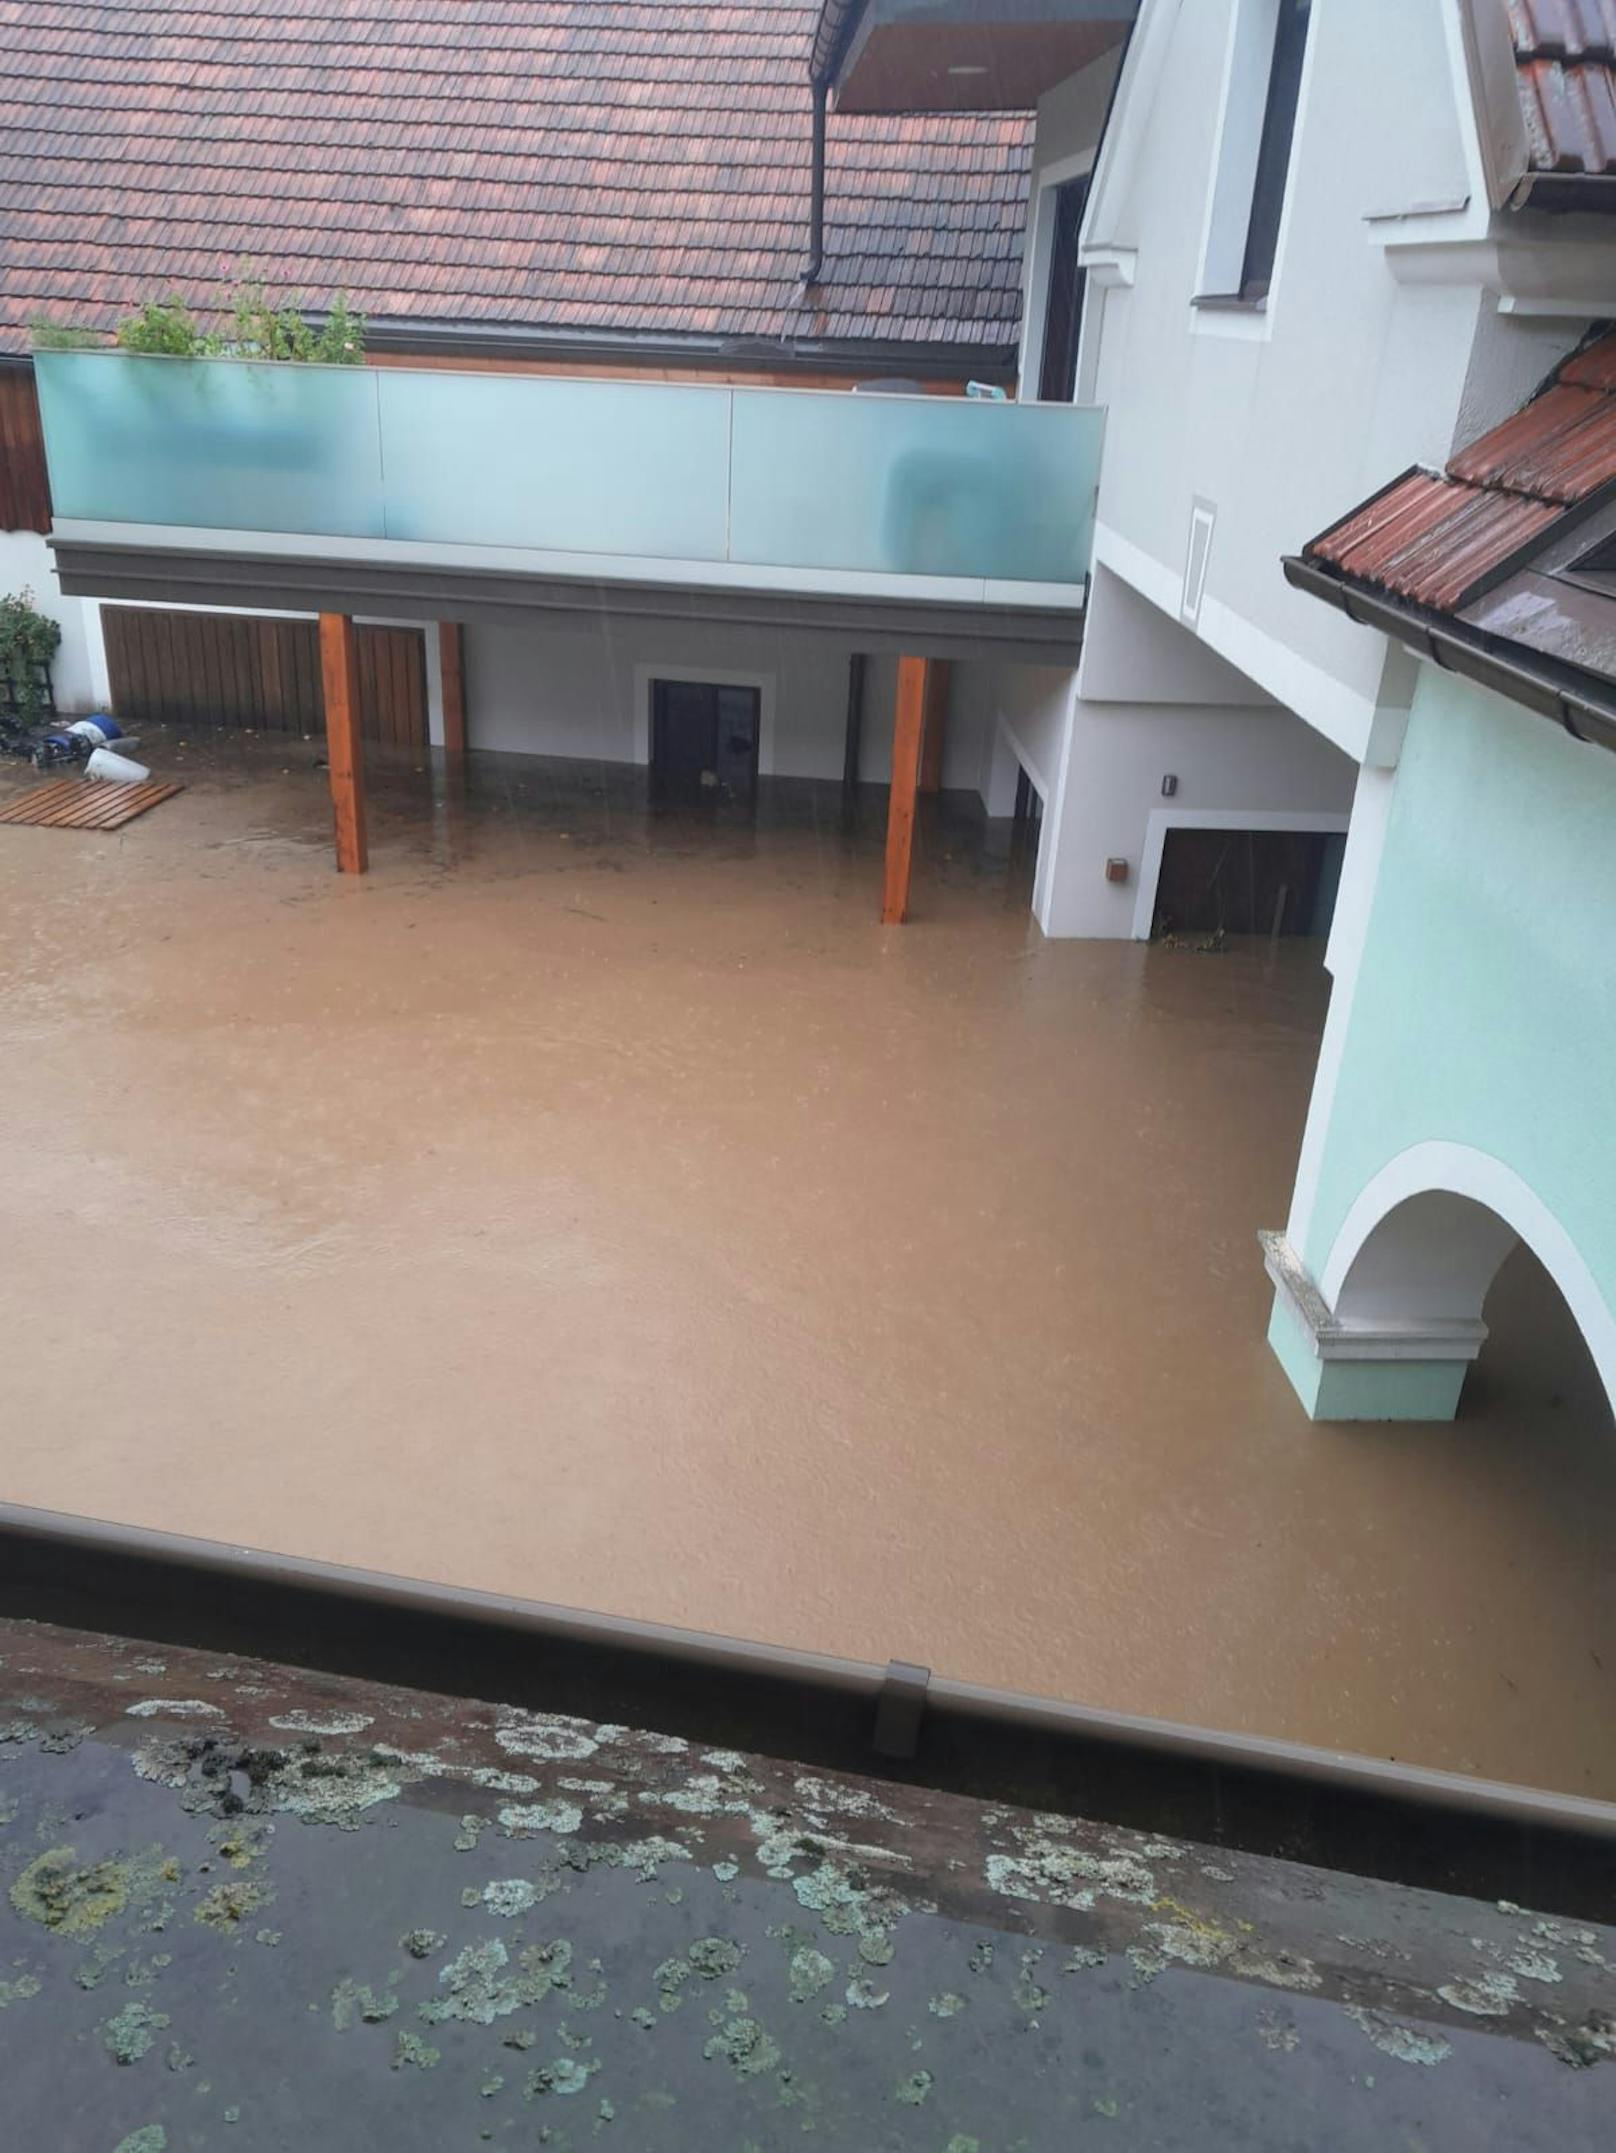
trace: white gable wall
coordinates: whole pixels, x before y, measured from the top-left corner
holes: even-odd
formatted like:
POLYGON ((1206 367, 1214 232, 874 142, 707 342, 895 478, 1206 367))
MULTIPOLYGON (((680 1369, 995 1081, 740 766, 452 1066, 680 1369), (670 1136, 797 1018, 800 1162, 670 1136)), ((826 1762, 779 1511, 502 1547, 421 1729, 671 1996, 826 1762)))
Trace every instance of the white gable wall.
POLYGON ((1386 656, 1385 638, 1350 624, 1284 584, 1279 560, 1413 462, 1440 464, 1451 452, 1484 311, 1494 375, 1541 373, 1542 327, 1499 320, 1477 288, 1399 283, 1370 217, 1465 202, 1470 182, 1440 0, 1315 0, 1273 290, 1264 311, 1197 308, 1236 13, 1272 0, 1150 0, 1086 228, 1086 246, 1122 256, 1122 276, 1087 313, 1085 359, 1094 397, 1109 409, 1097 556, 1157 604, 1177 613, 1194 504, 1209 504, 1215 519, 1197 633, 1275 699, 1284 702, 1355 758, 1395 756, 1400 724, 1371 737, 1386 656))

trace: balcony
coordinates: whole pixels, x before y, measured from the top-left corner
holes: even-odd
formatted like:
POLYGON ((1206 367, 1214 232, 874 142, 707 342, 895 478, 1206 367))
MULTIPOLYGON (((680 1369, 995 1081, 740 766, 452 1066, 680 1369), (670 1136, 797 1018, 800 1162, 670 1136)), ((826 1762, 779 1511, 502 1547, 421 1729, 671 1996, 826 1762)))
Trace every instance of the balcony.
POLYGON ((382 367, 329 368, 54 351, 36 358, 55 519, 54 543, 65 587, 90 596, 141 596, 195 586, 196 601, 441 611, 451 590, 466 611, 488 604, 658 604, 655 593, 711 593, 731 614, 790 602, 791 617, 919 615, 942 631, 964 619, 994 639, 1055 639, 1070 653, 1088 565, 1104 415, 1096 409, 925 396, 875 395, 382 367))

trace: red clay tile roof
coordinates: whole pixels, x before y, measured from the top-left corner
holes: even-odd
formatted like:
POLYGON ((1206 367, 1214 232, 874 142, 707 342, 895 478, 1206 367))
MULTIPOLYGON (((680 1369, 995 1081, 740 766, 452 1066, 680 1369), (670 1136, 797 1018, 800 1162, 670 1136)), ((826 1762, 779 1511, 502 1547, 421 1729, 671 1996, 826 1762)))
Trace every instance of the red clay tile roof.
POLYGON ((1562 364, 1553 382, 1518 412, 1449 460, 1445 474, 1408 473, 1309 544, 1304 557, 1330 565, 1344 577, 1435 610, 1456 611, 1518 550, 1598 489, 1616 482, 1616 335, 1608 335, 1562 364))
POLYGON ((1020 116, 829 120, 825 277, 813 304, 800 299, 809 205, 811 0, 199 0, 0 0, 0 350, 25 349, 31 316, 109 326, 137 301, 173 287, 199 297, 235 278, 245 256, 255 274, 318 305, 338 285, 372 318, 593 331, 1014 346, 1032 122, 1020 116))
POLYGON ((1601 175, 1616 172, 1616 0, 1508 0, 1508 12, 1515 45, 1518 83, 1527 133, 1530 168, 1533 172, 1601 175))

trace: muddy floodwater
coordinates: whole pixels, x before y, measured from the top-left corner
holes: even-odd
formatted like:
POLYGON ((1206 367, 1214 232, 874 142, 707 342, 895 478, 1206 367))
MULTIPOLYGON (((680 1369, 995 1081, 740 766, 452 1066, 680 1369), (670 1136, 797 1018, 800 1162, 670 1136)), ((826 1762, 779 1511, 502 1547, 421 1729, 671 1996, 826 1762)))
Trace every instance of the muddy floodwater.
POLYGON ((314 747, 264 739, 226 746, 147 733, 149 760, 190 788, 120 834, 0 830, 0 1192, 5 1258, 0 1497, 61 1509, 941 1672, 1086 1701, 1616 1797, 1616 1440, 1568 1317, 1530 1259, 1511 1259, 1487 1311, 1495 1333, 1453 1428, 1310 1427, 1262 1341, 1269 1298, 1253 1236, 1283 1218, 1327 993, 1316 942, 1179 950, 1042 942, 1026 911, 1025 873, 960 813, 925 828, 911 927, 878 926, 879 794, 848 829, 830 787, 768 795, 757 830, 647 820, 626 787, 489 758, 464 794, 404 767, 373 787, 371 876, 336 877, 314 747))

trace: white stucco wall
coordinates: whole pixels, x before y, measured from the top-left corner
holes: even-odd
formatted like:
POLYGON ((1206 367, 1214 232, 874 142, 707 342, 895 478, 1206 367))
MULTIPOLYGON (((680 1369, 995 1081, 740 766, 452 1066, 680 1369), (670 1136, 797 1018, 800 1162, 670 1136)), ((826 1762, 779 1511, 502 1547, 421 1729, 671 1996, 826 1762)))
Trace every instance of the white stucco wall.
POLYGON ((57 706, 64 714, 107 707, 108 695, 105 662, 96 609, 91 603, 61 595, 44 535, 31 532, 0 532, 0 594, 18 594, 27 590, 36 609, 59 620, 63 639, 53 662, 52 677, 57 706))
MULTIPOLYGON (((648 682, 656 675, 756 683, 762 691, 761 774, 839 780, 843 773, 849 660, 853 646, 824 635, 681 622, 664 624, 607 619, 587 629, 548 622, 518 625, 475 624, 465 631, 469 747, 637 763, 648 758, 648 682)), ((866 670, 860 776, 865 782, 885 782, 889 778, 897 660, 871 655, 866 670)), ((957 710, 950 703, 942 781, 948 789, 977 789, 982 758, 981 709, 967 696, 957 710)))
MULTIPOLYGON (((1257 683, 1357 756, 1369 751, 1386 643, 1286 586, 1278 561, 1413 462, 1442 463, 1461 428, 1493 423, 1534 382, 1556 339, 1541 326, 1502 320, 1477 286, 1399 283, 1371 217, 1465 194, 1470 185, 1440 0, 1362 0, 1314 7, 1274 283, 1266 311, 1197 309, 1235 13, 1263 0, 1149 0, 1124 111, 1098 177, 1084 244, 1121 254, 1125 282, 1092 292, 1084 326, 1089 392, 1109 409, 1097 555, 1167 610, 1178 610, 1193 504, 1208 503, 1216 514, 1198 633, 1257 683), (1484 314, 1485 355, 1474 363, 1484 314)), ((1378 750, 1393 756, 1400 725, 1378 750)))
MULTIPOLYGON (((1154 815, 1190 824, 1200 813, 1238 828, 1304 828, 1346 826, 1357 766, 1289 712, 1272 705, 1197 708, 1162 704, 1102 703, 1075 700, 1063 780, 1044 824, 1049 871, 1041 876, 1036 909, 1045 932, 1053 936, 1128 937, 1134 934, 1154 815), (1107 883, 1104 863, 1113 856, 1129 862, 1126 882, 1107 883), (1171 773, 1179 781, 1171 798, 1162 796, 1162 779, 1171 773)), ((1144 933, 1155 897, 1153 886, 1144 893, 1144 933)))
MULTIPOLYGON (((1013 811, 1017 769, 1024 769, 1046 805, 1054 788, 1076 676, 1071 668, 1023 665, 994 659, 955 665, 949 718, 959 759, 957 783, 977 790, 989 815, 1006 815, 1013 811), (964 757, 974 749, 976 768, 967 775, 964 757)), ((957 782, 945 753, 945 787, 957 782)))
POLYGON ((1351 806, 1357 767, 1331 744, 1211 653, 1183 628, 1102 567, 1094 575, 1082 661, 1076 673, 1026 668, 981 668, 974 692, 983 698, 984 713, 1029 750, 1020 756, 1046 801, 1033 909, 1051 936, 1125 938, 1148 930, 1165 819, 1183 825, 1203 816, 1233 827, 1344 828, 1351 806), (1104 879, 1110 857, 1129 863, 1123 883, 1104 879), (1162 791, 1167 777, 1177 780, 1170 796, 1162 791))

